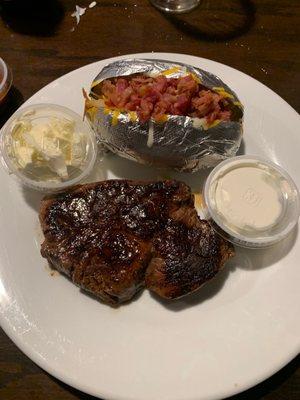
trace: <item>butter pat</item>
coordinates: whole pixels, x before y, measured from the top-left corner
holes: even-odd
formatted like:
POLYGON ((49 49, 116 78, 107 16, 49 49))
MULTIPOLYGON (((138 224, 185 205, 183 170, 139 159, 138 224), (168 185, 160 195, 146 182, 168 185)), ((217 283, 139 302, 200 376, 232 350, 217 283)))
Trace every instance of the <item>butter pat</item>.
POLYGON ((85 180, 93 170, 97 155, 97 144, 95 134, 84 121, 81 115, 66 107, 54 104, 34 104, 17 110, 5 124, 1 131, 0 144, 1 160, 6 170, 10 176, 26 187, 43 192, 59 191, 78 184, 85 180))
POLYGON ((81 168, 84 162, 86 154, 86 141, 84 135, 75 130, 75 121, 62 117, 59 118, 54 116, 46 119, 35 118, 33 113, 26 113, 22 115, 13 123, 11 133, 12 138, 11 155, 13 157, 18 168, 38 168, 42 171, 49 169, 63 181, 69 178, 68 167, 81 168))

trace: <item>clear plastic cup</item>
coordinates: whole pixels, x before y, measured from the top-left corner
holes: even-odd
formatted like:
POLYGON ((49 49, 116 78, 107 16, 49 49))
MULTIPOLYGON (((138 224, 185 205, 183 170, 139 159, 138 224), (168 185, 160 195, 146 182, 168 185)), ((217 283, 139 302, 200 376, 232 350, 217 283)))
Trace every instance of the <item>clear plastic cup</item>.
POLYGON ((198 6, 201 0, 150 0, 151 3, 157 8, 162 11, 169 13, 184 13, 188 12, 192 10, 198 6))
POLYGON ((16 177, 19 182, 28 187, 41 191, 58 191, 77 184, 83 181, 91 172, 95 164, 97 153, 97 145, 95 136, 88 124, 84 122, 81 116, 66 107, 53 104, 34 104, 20 109, 6 122, 1 131, 1 136, 0 140, 2 164, 8 173, 16 177), (18 119, 25 115, 34 124, 41 122, 46 122, 52 118, 63 118, 74 121, 75 125, 75 131, 84 135, 85 141, 85 152, 82 163, 79 168, 68 168, 68 178, 64 180, 48 172, 45 180, 38 167, 28 170, 21 168, 12 152, 13 139, 11 134, 13 125, 18 119))
POLYGON ((213 228, 222 236, 233 243, 248 248, 261 248, 270 246, 284 239, 292 230, 298 222, 300 209, 299 202, 299 193, 295 183, 286 171, 274 163, 259 157, 246 155, 231 158, 222 162, 212 170, 205 183, 204 190, 205 214, 213 228), (235 178, 226 182, 232 182, 233 193, 232 197, 224 188, 224 177, 243 168, 242 180, 236 179, 237 175, 230 175, 235 178), (265 225, 261 222, 267 220, 272 213, 272 206, 274 200, 278 211, 274 220, 265 225), (250 169, 244 167, 250 167, 258 172, 263 186, 251 178, 249 173, 250 169), (265 187, 273 194, 273 198, 268 197, 265 187), (225 199, 224 203, 219 199, 225 199), (254 220, 254 225, 250 222, 254 220))
POLYGON ((10 69, 1 57, 0 60, 0 104, 3 102, 11 87, 12 83, 12 73, 10 69))

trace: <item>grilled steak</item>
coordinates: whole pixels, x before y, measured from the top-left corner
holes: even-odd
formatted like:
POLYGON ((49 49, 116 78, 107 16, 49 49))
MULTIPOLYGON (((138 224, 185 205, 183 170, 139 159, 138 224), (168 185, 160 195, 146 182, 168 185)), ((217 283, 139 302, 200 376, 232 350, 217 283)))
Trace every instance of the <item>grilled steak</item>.
POLYGON ((177 298, 197 289, 216 274, 233 254, 233 247, 215 233, 206 221, 200 220, 194 207, 194 203, 190 188, 183 183, 175 181, 143 182, 120 180, 112 180, 78 186, 66 192, 49 196, 43 199, 40 211, 40 220, 45 238, 41 251, 43 257, 47 258, 50 264, 70 277, 74 283, 110 304, 117 304, 131 299, 135 293, 145 286, 166 298, 177 298))

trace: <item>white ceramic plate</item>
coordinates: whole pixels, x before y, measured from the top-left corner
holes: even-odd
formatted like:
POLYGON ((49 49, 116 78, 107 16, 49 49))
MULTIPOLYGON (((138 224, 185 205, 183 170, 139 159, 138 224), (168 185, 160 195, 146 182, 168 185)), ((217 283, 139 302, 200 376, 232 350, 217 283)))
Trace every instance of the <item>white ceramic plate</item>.
MULTIPOLYGON (((258 251, 239 251, 236 257, 215 280, 195 294, 178 301, 168 302, 159 301, 146 291, 133 302, 118 309, 113 309, 98 302, 84 294, 67 279, 59 274, 52 275, 39 251, 40 238, 37 211, 41 194, 22 189, 1 170, 0 233, 0 314, 2 328, 24 353, 52 375, 81 390, 106 399, 121 400, 195 400, 220 399, 251 387, 277 371, 298 354, 300 347, 300 267, 300 245, 296 230, 283 242, 271 249, 258 251)), ((285 167, 300 187, 300 156, 299 116, 289 105, 264 85, 236 70, 212 61, 185 55, 153 53, 135 55, 139 57, 167 59, 192 64, 215 73, 237 92, 245 106, 245 120, 244 149, 246 153, 264 156, 285 167)), ((26 104, 46 102, 64 105, 78 112, 83 111, 82 86, 88 89, 92 80, 101 68, 111 60, 104 60, 76 70, 53 82, 33 96, 26 104)), ((146 178, 157 177, 157 171, 110 155, 98 167, 99 171, 93 179, 118 178, 146 178)), ((199 190, 203 174, 186 175, 173 174, 199 190)))

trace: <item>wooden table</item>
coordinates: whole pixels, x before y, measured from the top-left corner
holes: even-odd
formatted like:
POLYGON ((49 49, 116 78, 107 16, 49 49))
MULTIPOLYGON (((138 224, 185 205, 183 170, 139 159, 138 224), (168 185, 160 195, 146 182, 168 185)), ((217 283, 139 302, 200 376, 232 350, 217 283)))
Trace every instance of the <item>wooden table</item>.
MULTIPOLYGON (((263 0, 259 1, 237 0, 216 1, 202 0, 201 6, 190 14, 179 16, 167 16, 154 9, 147 0, 100 0, 94 8, 88 9, 77 27, 71 14, 75 9, 76 1, 66 0, 31 1, 27 0, 11 2, 0 0, 2 6, 0 28, 0 55, 13 68, 14 84, 7 102, 0 110, 0 127, 17 106, 51 81, 72 70, 94 61, 123 54, 154 51, 184 53, 207 58, 232 66, 259 80, 274 90, 296 109, 300 111, 300 76, 299 72, 300 52, 300 0, 263 0)), ((92 398, 58 381, 43 371, 18 350, 2 331, 0 337, 0 400, 71 400, 78 399, 91 400, 92 398)), ((251 390, 231 398, 235 400, 256 399, 281 400, 298 400, 300 396, 300 375, 299 357, 274 376, 251 390)), ((90 0, 77 0, 81 6, 88 7, 90 0)))

